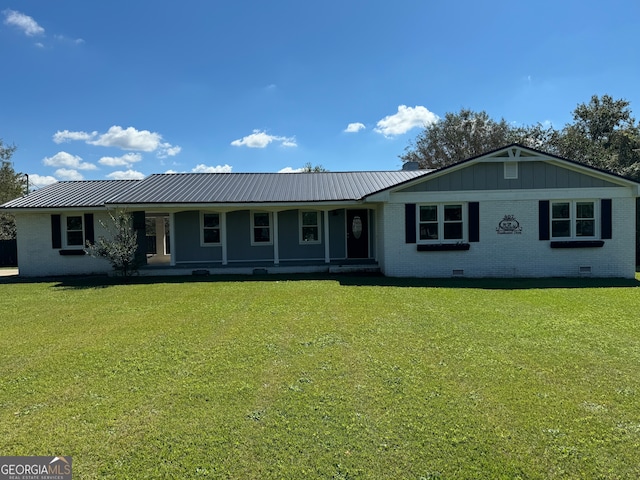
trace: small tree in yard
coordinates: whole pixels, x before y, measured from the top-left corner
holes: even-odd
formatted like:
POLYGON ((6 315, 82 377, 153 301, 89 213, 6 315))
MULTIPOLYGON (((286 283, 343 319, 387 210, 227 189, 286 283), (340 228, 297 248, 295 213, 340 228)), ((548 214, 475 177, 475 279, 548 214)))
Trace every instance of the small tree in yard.
POLYGON ((132 227, 132 219, 131 215, 121 210, 114 213, 109 212, 110 219, 109 226, 101 221, 100 224, 110 233, 109 238, 99 237, 96 242, 92 244, 88 242, 85 251, 94 258, 103 258, 109 261, 117 274, 127 277, 135 273, 139 267, 139 263, 136 257, 136 252, 138 248, 137 233, 132 227))

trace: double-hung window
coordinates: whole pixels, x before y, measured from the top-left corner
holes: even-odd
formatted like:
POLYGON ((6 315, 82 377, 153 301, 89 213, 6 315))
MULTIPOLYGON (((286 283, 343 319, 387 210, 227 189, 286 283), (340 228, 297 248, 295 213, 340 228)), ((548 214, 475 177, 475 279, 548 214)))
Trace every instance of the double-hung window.
POLYGON ((221 242, 221 235, 220 214, 218 213, 203 212, 201 217, 202 233, 202 244, 206 246, 213 245, 219 245, 221 242))
POLYGON ((65 216, 65 236, 66 246, 71 247, 84 247, 84 241, 83 216, 80 215, 76 216, 65 216))
POLYGON ((315 244, 320 243, 320 211, 300 211, 299 219, 300 231, 300 244, 315 244))
POLYGON ((596 202, 592 201, 559 201, 555 202, 551 202, 551 238, 579 238, 590 237, 592 238, 596 236, 596 202))
POLYGON ((272 244, 272 229, 271 212, 251 212, 251 230, 252 234, 251 241, 251 245, 265 245, 272 244))
POLYGON ((418 211, 418 223, 419 241, 424 242, 456 242, 463 241, 464 237, 464 217, 465 213, 463 204, 433 204, 429 205, 420 205, 418 211))

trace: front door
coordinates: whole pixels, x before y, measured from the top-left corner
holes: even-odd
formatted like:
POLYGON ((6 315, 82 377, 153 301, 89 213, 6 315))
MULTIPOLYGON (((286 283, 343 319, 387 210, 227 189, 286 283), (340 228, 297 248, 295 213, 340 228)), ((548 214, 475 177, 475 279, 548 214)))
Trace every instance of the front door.
POLYGON ((347 258, 369 258, 369 249, 368 210, 364 209, 362 210, 347 210, 347 258))

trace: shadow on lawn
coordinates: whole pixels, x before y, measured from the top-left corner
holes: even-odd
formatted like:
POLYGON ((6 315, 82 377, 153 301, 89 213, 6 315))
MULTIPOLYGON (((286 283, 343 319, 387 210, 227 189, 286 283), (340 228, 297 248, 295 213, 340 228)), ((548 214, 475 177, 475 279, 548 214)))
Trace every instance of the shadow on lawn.
POLYGON ((528 279, 521 278, 469 279, 458 278, 438 279, 408 278, 391 278, 376 274, 267 274, 265 275, 223 275, 197 276, 167 276, 161 277, 137 276, 126 278, 102 276, 74 276, 51 278, 32 278, 26 279, 15 277, 0 279, 0 284, 35 283, 54 283, 53 288, 82 289, 93 289, 124 285, 167 284, 237 282, 281 282, 304 281, 324 281, 337 282, 343 286, 366 286, 420 288, 452 288, 508 290, 562 288, 619 288, 640 287, 640 279, 604 278, 550 278, 528 279))

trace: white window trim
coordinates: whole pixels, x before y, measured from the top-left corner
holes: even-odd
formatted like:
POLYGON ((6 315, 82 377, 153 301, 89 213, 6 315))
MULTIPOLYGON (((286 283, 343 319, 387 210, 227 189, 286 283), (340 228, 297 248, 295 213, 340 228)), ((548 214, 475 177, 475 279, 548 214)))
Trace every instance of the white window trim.
POLYGON ((62 230, 63 248, 68 249, 83 249, 85 246, 85 220, 83 214, 74 215, 76 214, 66 214, 62 216, 62 230), (78 245, 68 245, 68 238, 67 219, 71 217, 80 217, 82 226, 82 244, 78 245))
POLYGON ((222 242, 223 235, 222 220, 222 213, 215 211, 200 211, 200 246, 205 247, 217 247, 221 246, 222 242), (219 219, 218 228, 220 232, 220 241, 216 243, 204 242, 204 218, 205 214, 217 214, 219 219))
POLYGON ((578 199, 576 200, 551 200, 549 203, 549 229, 550 239, 558 241, 569 240, 582 240, 589 239, 596 240, 600 239, 601 234, 600 233, 600 201, 593 199, 578 199), (577 236, 576 233, 577 211, 577 203, 593 203, 594 209, 594 235, 590 236, 577 236), (553 205, 559 203, 569 203, 570 207, 570 236, 553 236, 553 205))
POLYGON ((428 203, 417 204, 416 213, 416 241, 420 244, 447 244, 466 243, 468 240, 468 202, 430 202, 428 203), (462 208, 462 239, 446 239, 442 238, 434 239, 420 239, 420 207, 427 206, 437 206, 438 210, 437 216, 438 218, 438 227, 439 237, 444 236, 444 206, 453 206, 459 204, 462 208))
POLYGON ((272 212, 260 210, 250 210, 250 221, 251 225, 250 232, 250 236, 251 246, 266 246, 273 245, 274 235, 273 226, 274 228, 273 214, 272 212), (254 239, 254 228, 265 228, 261 226, 256 227, 254 224, 254 215, 258 213, 262 214, 267 213, 269 220, 269 226, 268 224, 269 232, 269 236, 270 240, 267 242, 256 242, 254 239))
POLYGON ((322 244, 322 212, 317 210, 299 210, 299 242, 301 245, 305 245, 322 244), (305 226, 303 223, 303 213, 316 213, 317 225, 308 225, 305 227, 317 227, 318 231, 317 240, 309 241, 305 241, 303 238, 303 230, 305 226))

